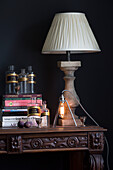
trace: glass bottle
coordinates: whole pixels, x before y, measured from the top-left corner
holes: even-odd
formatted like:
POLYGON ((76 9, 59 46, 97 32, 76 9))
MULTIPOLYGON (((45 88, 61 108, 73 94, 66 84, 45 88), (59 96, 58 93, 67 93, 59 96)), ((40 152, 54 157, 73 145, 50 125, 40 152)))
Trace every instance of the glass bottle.
POLYGON ((37 101, 36 97, 31 97, 31 101, 32 102, 28 103, 27 108, 27 113, 28 117, 33 117, 40 118, 41 115, 41 111, 40 106, 37 102, 37 101))
POLYGON ((28 66, 28 74, 27 72, 28 78, 28 93, 31 94, 36 93, 36 76, 32 70, 32 66, 28 66))
POLYGON ((41 115, 42 121, 41 126, 44 127, 49 127, 50 125, 50 112, 48 108, 47 107, 46 101, 44 101, 42 105, 42 111, 41 115))
POLYGON ((25 74, 25 69, 21 69, 21 73, 19 75, 19 82, 20 88, 19 92, 20 94, 24 94, 28 93, 27 88, 27 82, 28 80, 26 72, 25 74))
POLYGON ((8 71, 6 73, 6 88, 5 93, 8 94, 16 94, 16 92, 15 88, 17 87, 18 83, 18 74, 16 74, 16 72, 14 70, 14 65, 10 65, 8 68, 8 71))

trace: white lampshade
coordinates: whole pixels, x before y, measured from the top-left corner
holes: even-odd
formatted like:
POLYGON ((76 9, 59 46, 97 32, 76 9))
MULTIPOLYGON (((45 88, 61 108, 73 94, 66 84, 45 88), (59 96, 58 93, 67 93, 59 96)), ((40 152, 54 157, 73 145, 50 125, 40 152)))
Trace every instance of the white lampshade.
POLYGON ((85 14, 81 13, 58 13, 60 14, 56 14, 54 18, 47 36, 42 50, 42 53, 54 53, 58 54, 62 53, 66 53, 66 51, 70 51, 72 53, 84 53, 95 52, 99 52, 100 50, 92 31, 85 16, 85 14))

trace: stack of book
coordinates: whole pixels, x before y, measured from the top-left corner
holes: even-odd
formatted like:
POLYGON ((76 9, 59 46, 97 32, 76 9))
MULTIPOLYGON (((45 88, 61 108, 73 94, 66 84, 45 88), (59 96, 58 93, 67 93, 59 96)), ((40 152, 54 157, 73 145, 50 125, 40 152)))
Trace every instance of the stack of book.
POLYGON ((31 104, 32 100, 30 99, 35 98, 37 102, 41 107, 42 105, 42 95, 40 94, 29 94, 31 95, 26 94, 24 95, 5 95, 3 96, 2 105, 1 113, 2 115, 2 127, 7 127, 16 126, 18 125, 18 121, 21 119, 27 119, 27 108, 28 104, 33 105, 31 104))

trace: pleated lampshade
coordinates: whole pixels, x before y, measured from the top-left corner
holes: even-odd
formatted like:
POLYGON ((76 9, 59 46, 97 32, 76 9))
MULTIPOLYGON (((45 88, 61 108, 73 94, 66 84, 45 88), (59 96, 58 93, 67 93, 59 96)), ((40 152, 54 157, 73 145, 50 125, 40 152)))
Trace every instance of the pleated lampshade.
POLYGON ((60 14, 56 14, 54 18, 47 36, 42 50, 42 53, 53 53, 57 54, 64 53, 64 54, 68 51, 70 51, 72 53, 83 53, 98 52, 100 51, 99 47, 91 29, 87 20, 84 13, 58 13, 60 14))

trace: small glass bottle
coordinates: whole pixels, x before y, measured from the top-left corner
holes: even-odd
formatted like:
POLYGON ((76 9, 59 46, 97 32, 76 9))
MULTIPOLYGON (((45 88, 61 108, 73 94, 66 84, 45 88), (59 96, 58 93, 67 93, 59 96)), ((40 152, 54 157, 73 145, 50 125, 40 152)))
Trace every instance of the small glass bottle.
POLYGON ((47 107, 46 101, 44 101, 42 105, 42 111, 41 115, 42 121, 41 126, 44 127, 49 127, 50 125, 50 112, 48 108, 47 107))
POLYGON ((28 74, 27 72, 28 78, 28 93, 31 94, 36 93, 36 76, 33 71, 32 68, 32 66, 28 66, 28 74))
POLYGON ((14 70, 14 65, 10 65, 8 68, 8 71, 6 73, 6 88, 5 93, 8 94, 16 94, 16 92, 15 88, 17 87, 18 83, 18 74, 16 74, 16 72, 14 70))
POLYGON ((26 94, 28 92, 27 89, 27 82, 28 80, 26 72, 25 74, 25 69, 21 69, 21 73, 19 75, 19 81, 20 89, 19 93, 22 94, 26 94))
POLYGON ((27 116, 30 117, 40 118, 41 114, 41 111, 40 106, 37 102, 37 101, 36 97, 32 97, 31 100, 31 101, 32 102, 28 103, 27 108, 27 116))

